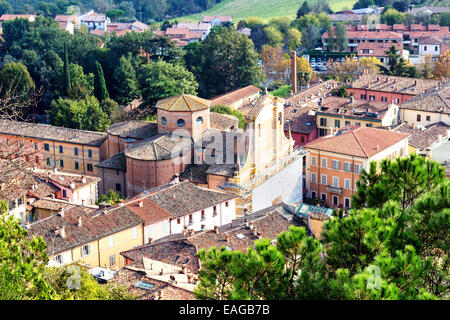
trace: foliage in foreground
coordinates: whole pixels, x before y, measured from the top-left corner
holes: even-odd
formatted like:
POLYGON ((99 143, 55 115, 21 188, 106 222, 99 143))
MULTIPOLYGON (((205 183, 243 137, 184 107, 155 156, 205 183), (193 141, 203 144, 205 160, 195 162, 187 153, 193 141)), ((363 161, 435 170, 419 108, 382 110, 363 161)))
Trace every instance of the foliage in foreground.
POLYGON ((19 220, 8 214, 8 206, 4 201, 0 201, 0 300, 110 300, 129 300, 137 298, 128 293, 124 287, 119 285, 101 285, 82 267, 74 264, 62 267, 46 267, 49 259, 46 253, 47 246, 41 237, 29 237, 27 230, 21 227, 19 220))
MULTIPOLYGON (((365 207, 351 210, 348 217, 336 216, 325 222, 322 241, 307 236, 305 227, 293 227, 277 236, 276 245, 265 239, 255 241, 255 248, 250 248, 245 252, 214 248, 200 251, 198 255, 202 266, 199 276, 200 282, 195 293, 199 299, 399 299, 449 299, 449 274, 450 182, 441 175, 442 171, 434 162, 418 160, 415 154, 407 158, 382 163, 387 181, 392 181, 392 192, 380 202, 371 203, 363 202, 365 207), (396 168, 403 168, 402 175, 409 180, 401 182, 396 168), (427 192, 420 189, 423 184, 427 185, 427 192)), ((366 199, 378 197, 376 182, 368 184, 359 183, 359 194, 363 188, 366 199)))

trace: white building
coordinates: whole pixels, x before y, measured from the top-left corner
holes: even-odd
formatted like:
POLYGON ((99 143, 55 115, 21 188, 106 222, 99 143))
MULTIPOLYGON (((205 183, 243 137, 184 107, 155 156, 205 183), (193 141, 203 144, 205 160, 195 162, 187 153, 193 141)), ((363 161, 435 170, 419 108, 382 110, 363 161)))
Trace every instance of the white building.
POLYGON ((450 125, 450 82, 442 83, 434 89, 418 95, 400 105, 400 120, 409 124, 428 126, 428 125, 440 122, 450 125))
POLYGON ((107 24, 110 23, 110 19, 105 16, 101 14, 99 14, 93 11, 91 11, 86 14, 80 16, 80 19, 81 23, 88 27, 90 32, 96 29, 104 31, 108 30, 107 29, 107 24))
POLYGON ((235 200, 236 196, 224 192, 202 188, 188 181, 184 181, 172 185, 168 185, 158 188, 161 191, 151 192, 145 195, 138 196, 123 204, 127 208, 141 217, 144 221, 144 243, 148 243, 152 241, 168 235, 181 233, 188 228, 195 231, 212 229, 216 226, 221 226, 230 222, 236 218, 235 200))

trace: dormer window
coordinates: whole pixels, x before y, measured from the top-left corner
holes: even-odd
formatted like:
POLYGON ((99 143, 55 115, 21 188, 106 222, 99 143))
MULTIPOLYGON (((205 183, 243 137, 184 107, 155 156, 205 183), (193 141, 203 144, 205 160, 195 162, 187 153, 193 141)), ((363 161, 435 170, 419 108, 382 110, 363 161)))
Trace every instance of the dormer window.
POLYGON ((164 117, 162 117, 161 120, 162 125, 166 125, 167 123, 167 119, 164 117))
POLYGON ((185 123, 186 122, 182 119, 178 119, 177 121, 177 125, 180 127, 184 127, 185 123))

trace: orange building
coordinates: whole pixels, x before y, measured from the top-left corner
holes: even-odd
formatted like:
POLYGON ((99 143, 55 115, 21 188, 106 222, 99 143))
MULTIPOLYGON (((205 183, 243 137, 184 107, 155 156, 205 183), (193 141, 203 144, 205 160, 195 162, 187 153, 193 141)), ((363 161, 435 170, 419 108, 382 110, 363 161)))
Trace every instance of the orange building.
POLYGON ((356 182, 359 178, 362 169, 367 170, 371 161, 381 162, 385 158, 393 158, 408 155, 408 142, 409 134, 368 127, 346 127, 335 134, 317 139, 305 145, 305 149, 308 153, 306 162, 306 180, 307 196, 313 198, 319 198, 325 201, 329 207, 351 208, 351 195, 356 191, 356 182))

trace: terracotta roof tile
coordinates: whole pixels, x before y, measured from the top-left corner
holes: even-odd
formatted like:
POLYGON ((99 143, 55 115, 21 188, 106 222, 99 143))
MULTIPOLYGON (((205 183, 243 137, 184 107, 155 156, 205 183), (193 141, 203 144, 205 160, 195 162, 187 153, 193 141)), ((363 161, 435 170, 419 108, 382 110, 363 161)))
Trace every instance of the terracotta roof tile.
POLYGON ((409 134, 391 131, 368 127, 357 127, 340 131, 341 133, 336 135, 323 137, 312 141, 305 145, 305 149, 311 149, 349 155, 367 159, 395 144, 409 137, 409 134))
POLYGON ((42 124, 35 124, 26 122, 7 120, 0 120, 0 134, 4 134, 49 140, 95 146, 100 146, 107 138, 107 134, 105 133, 81 130, 53 126, 42 124))
POLYGON ((210 99, 212 101, 211 106, 222 105, 230 105, 235 103, 243 99, 248 98, 262 91, 258 88, 252 85, 246 87, 238 89, 233 91, 210 99))

